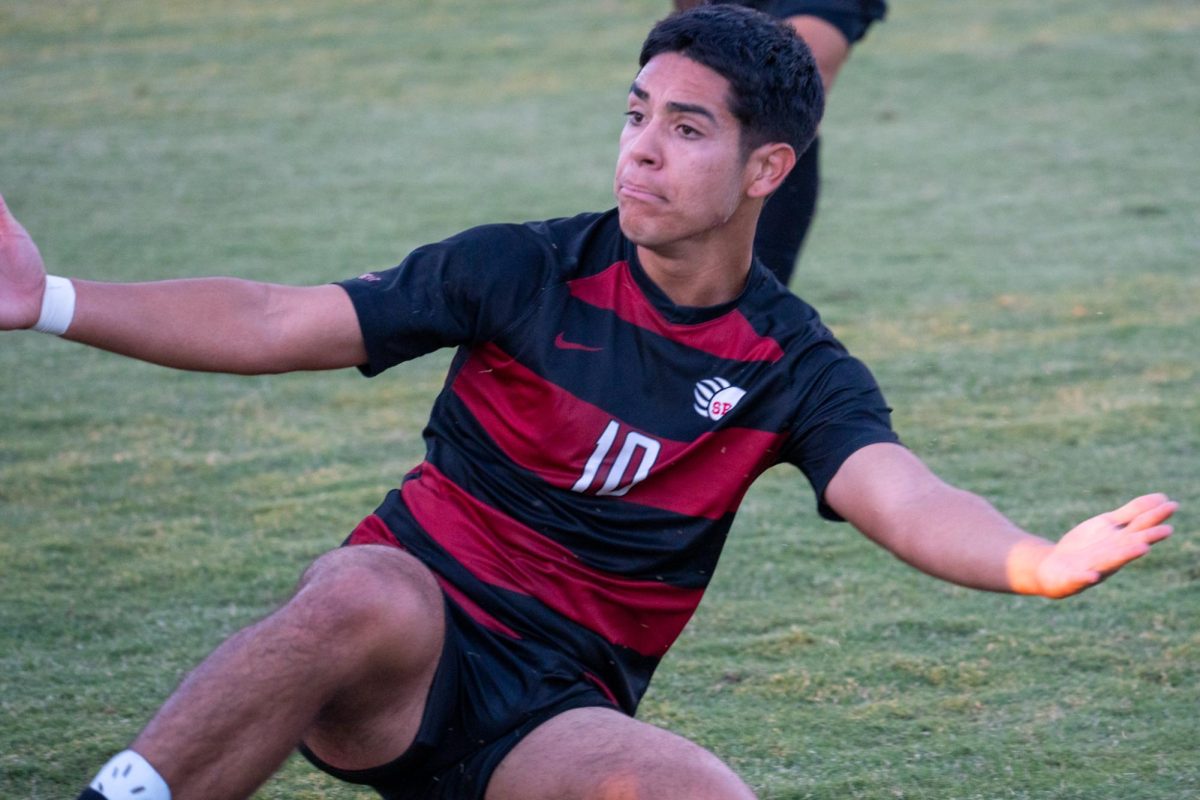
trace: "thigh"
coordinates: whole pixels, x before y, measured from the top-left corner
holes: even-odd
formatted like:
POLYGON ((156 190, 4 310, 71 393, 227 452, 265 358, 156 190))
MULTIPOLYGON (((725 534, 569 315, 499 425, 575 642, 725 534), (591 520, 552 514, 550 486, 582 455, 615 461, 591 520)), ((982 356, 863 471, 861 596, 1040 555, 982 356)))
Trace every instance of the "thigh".
POLYGON ((409 749, 392 761, 365 769, 346 769, 331 765, 306 748, 301 750, 317 767, 345 781, 371 786, 387 800, 481 800, 494 769, 516 745, 545 721, 571 709, 595 706, 612 707, 610 700, 581 673, 577 664, 545 644, 508 637, 480 625, 460 606, 447 597, 444 650, 426 702, 420 727, 409 749))
POLYGON ((341 548, 322 557, 308 570, 291 604, 310 607, 308 622, 328 631, 324 656, 329 659, 356 663, 303 738, 306 746, 325 761, 350 769, 374 766, 390 760, 408 748, 416 735, 443 646, 445 628, 442 592, 431 572, 411 555, 393 547, 367 545, 341 548), (354 659, 344 655, 352 645, 355 649, 354 659))
POLYGON ((485 800, 643 800, 753 800, 754 794, 728 766, 699 745, 668 731, 634 719, 610 708, 581 708, 562 713, 539 726, 519 743, 501 762, 489 784, 485 800))

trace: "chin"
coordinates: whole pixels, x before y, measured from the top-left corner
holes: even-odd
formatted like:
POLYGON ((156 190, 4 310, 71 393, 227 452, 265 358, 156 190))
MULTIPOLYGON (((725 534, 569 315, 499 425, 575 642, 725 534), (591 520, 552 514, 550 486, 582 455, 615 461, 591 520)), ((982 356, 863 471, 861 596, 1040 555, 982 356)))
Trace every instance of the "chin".
POLYGON ((641 245, 646 235, 646 225, 637 215, 626 210, 618 204, 618 219, 620 228, 625 237, 635 244, 641 245))
POLYGON ((668 240, 667 238, 657 234, 654 230, 648 229, 644 226, 630 225, 622 221, 621 226, 621 231, 628 240, 639 247, 648 248, 654 248, 665 244, 668 240))
POLYGON ((654 219, 652 215, 645 213, 644 209, 637 207, 631 208, 619 202, 618 207, 618 216, 620 229, 627 239, 639 246, 650 247, 667 243, 671 238, 664 230, 659 220, 654 219))

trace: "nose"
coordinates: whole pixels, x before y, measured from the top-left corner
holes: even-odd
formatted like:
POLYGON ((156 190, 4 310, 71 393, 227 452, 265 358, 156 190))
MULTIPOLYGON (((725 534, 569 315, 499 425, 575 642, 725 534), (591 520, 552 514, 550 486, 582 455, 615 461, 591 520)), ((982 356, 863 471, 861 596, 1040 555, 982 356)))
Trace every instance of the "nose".
POLYGON ((623 147, 624 153, 627 159, 641 166, 656 167, 662 164, 661 132, 651 120, 645 120, 641 126, 627 126, 624 138, 623 147))

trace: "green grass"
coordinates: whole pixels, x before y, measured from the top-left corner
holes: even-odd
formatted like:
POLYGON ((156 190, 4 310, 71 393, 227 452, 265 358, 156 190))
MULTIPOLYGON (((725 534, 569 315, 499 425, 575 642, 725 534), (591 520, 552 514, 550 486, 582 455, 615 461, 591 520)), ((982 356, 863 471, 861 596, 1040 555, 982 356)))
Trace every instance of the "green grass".
MULTIPOLYGON (((1194 540, 1200 456, 1200 11, 1192 0, 905 1, 864 41, 839 79, 824 127, 825 195, 794 285, 877 372, 905 440, 949 479, 985 494, 1021 524, 1052 535, 1141 491, 1165 490, 1184 502, 1176 537, 1102 587, 1062 604, 967 592, 914 574, 846 528, 818 521, 809 491, 791 470, 770 471, 748 496, 710 595, 657 676, 641 715, 694 737, 730 760, 764 798, 1105 798, 1173 800, 1199 794, 1200 547, 1194 540)), ((214 273, 309 284, 396 263, 409 248, 484 221, 530 219, 607 207, 616 134, 641 35, 669 4, 650 0, 599 3, 328 0, 294 2, 9 1, 0 10, 0 188, 57 273, 120 280, 214 273)), ((185 671, 225 636, 280 603, 307 561, 339 541, 421 454, 420 429, 447 362, 437 354, 370 382, 345 373, 251 379, 172 373, 32 334, 4 334, 0 351, 0 795, 31 798, 72 797, 106 758, 128 742, 185 671)), ((257 795, 263 799, 368 797, 293 761, 257 795)))

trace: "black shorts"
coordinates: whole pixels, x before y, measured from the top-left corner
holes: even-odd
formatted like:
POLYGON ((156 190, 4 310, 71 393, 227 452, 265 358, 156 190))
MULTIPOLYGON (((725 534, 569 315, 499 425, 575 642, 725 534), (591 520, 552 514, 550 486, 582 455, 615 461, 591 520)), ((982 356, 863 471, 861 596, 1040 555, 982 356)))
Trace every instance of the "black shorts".
POLYGON ((738 4, 753 7, 780 19, 802 15, 814 16, 824 20, 838 28, 851 44, 863 39, 871 24, 884 18, 887 8, 885 0, 747 0, 738 4))
POLYGON ((547 645, 491 631, 478 623, 462 608, 447 596, 445 644, 416 738, 410 748, 392 762, 366 770, 343 770, 324 763, 303 745, 300 752, 316 767, 344 781, 371 786, 386 800, 482 800, 493 771, 518 742, 538 725, 567 710, 584 707, 617 708, 573 660, 547 645))

